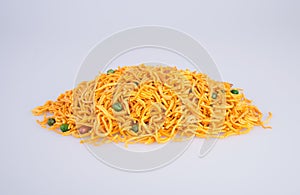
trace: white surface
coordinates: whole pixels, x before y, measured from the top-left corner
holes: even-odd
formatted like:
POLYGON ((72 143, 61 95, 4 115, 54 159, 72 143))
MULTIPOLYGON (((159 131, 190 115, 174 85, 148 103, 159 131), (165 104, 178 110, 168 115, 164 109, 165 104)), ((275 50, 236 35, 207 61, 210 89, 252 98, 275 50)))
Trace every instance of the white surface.
POLYGON ((71 1, 44 2, 32 1, 0 1, 0 42, 1 116, 1 141, 0 194, 130 194, 272 194, 299 194, 299 138, 300 134, 298 122, 299 98, 299 47, 300 43, 299 32, 299 1, 211 1, 211 3, 185 1, 180 4, 169 1, 128 2, 96 1, 75 2, 71 1), (64 137, 40 128, 35 122, 35 118, 31 116, 30 110, 37 105, 43 104, 45 100, 52 99, 65 90, 73 87, 75 76, 82 61, 92 47, 98 42, 114 32, 133 26, 151 24, 171 26, 191 35, 206 47, 217 64, 224 80, 231 82, 236 86, 244 88, 247 96, 264 112, 272 111, 274 116, 271 122, 273 130, 254 129, 250 134, 234 137, 219 141, 214 149, 203 160, 197 157, 199 146, 196 140, 183 156, 169 166, 155 171, 143 173, 128 173, 113 169, 99 162, 73 137, 64 137))

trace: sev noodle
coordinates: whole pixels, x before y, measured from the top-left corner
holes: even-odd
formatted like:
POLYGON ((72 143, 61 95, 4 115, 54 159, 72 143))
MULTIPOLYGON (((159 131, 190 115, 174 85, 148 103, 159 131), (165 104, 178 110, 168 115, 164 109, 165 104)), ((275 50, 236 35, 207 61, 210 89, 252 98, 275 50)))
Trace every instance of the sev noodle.
POLYGON ((99 74, 94 80, 81 82, 77 87, 62 94, 54 101, 48 101, 42 106, 38 106, 32 110, 33 115, 43 115, 43 120, 37 122, 43 127, 55 131, 60 134, 83 138, 81 142, 99 144, 110 142, 122 142, 126 144, 139 143, 150 144, 155 142, 164 143, 173 140, 189 139, 195 136, 202 138, 207 138, 211 137, 220 138, 248 133, 255 126, 260 126, 264 128, 272 128, 266 125, 272 116, 270 112, 266 120, 262 121, 263 116, 259 109, 238 89, 240 93, 236 94, 231 93, 232 87, 231 83, 213 81, 207 75, 187 70, 179 70, 175 67, 151 66, 142 65, 120 67, 111 74, 99 74), (117 112, 111 107, 116 102, 121 103, 123 110, 117 112), (68 124, 68 131, 64 132, 59 130, 61 124, 68 124), (77 130, 83 126, 90 128, 88 132, 81 133, 77 130), (50 117, 55 119, 53 126, 47 126, 47 122, 50 117), (134 124, 138 125, 138 132, 131 131, 134 124))

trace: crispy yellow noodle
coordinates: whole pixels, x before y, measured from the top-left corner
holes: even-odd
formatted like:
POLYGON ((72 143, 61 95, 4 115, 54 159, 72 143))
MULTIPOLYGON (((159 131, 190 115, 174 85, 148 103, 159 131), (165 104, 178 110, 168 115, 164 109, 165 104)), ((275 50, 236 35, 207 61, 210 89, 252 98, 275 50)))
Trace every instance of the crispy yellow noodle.
POLYGON ((245 97, 242 89, 232 88, 232 83, 213 81, 207 75, 187 70, 179 70, 175 67, 152 66, 138 65, 139 66, 120 67, 116 70, 108 74, 104 73, 100 74, 93 80, 80 83, 77 87, 58 96, 57 101, 48 101, 42 106, 38 106, 32 110, 33 115, 43 115, 43 119, 37 122, 43 127, 55 131, 60 134, 83 138, 82 142, 97 144, 101 144, 109 142, 122 142, 126 144, 139 143, 150 144, 155 142, 163 143, 173 140, 189 139, 195 136, 202 138, 214 137, 221 138, 248 133, 255 126, 260 126, 264 128, 272 128, 266 125, 272 116, 270 112, 266 120, 262 120, 263 115, 257 107, 253 105, 251 101, 245 97), (68 130, 62 132, 60 129, 63 124, 68 124, 68 130), (49 118, 56 120, 52 126, 47 125, 49 118), (117 104, 120 106, 120 111, 113 107, 117 104))

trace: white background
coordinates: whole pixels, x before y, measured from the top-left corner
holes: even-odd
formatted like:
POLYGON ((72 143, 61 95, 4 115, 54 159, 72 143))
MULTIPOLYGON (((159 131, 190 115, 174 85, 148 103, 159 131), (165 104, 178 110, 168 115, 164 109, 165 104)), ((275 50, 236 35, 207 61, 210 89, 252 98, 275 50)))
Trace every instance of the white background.
POLYGON ((17 194, 184 194, 299 194, 300 188, 299 181, 300 167, 299 149, 300 144, 299 113, 299 57, 300 50, 299 1, 257 1, 183 1, 179 3, 173 1, 43 1, 11 1, 0 1, 0 31, 1 131, 0 152, 1 156, 0 177, 0 194, 6 195, 17 194), (81 63, 94 45, 116 31, 139 25, 158 25, 169 26, 188 33, 202 44, 208 51, 218 66, 224 80, 234 83, 238 87, 244 88, 247 96, 265 113, 272 111, 274 116, 271 122, 273 130, 254 129, 250 134, 233 137, 219 141, 214 149, 203 159, 196 157, 200 146, 196 140, 185 154, 172 164, 156 171, 140 173, 123 172, 106 166, 93 157, 78 140, 71 137, 63 137, 39 127, 29 110, 49 99, 55 99, 58 94, 73 87, 74 80, 81 63))

